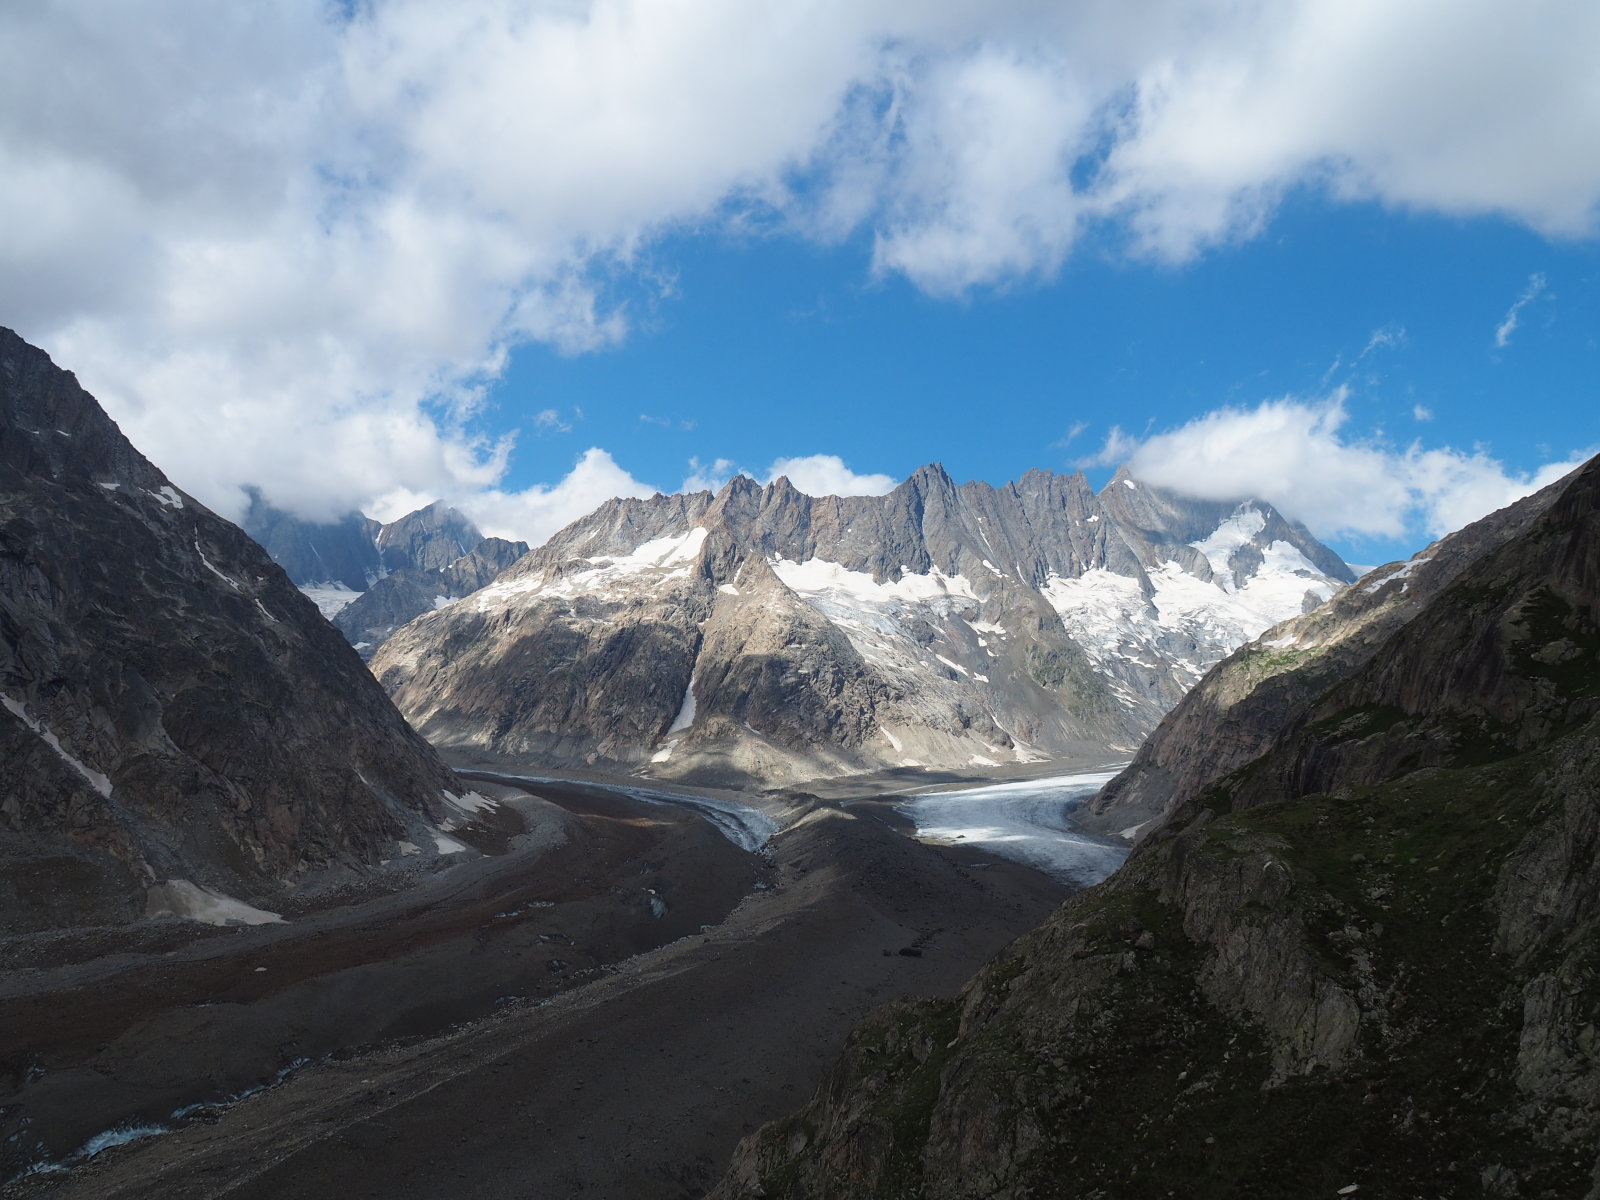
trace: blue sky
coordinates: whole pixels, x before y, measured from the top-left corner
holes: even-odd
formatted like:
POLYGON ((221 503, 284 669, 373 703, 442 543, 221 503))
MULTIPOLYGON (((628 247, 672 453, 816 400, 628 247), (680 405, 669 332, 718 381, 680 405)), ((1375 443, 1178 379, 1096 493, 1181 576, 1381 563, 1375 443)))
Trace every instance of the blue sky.
MULTIPOLYGON (((1278 213, 1262 237, 1178 267, 1084 255, 1054 279, 960 299, 929 298, 899 279, 872 280, 857 244, 823 250, 785 239, 755 242, 690 237, 661 248, 676 271, 671 299, 633 298, 647 314, 626 344, 598 353, 566 355, 544 346, 520 349, 490 396, 489 428, 517 431, 519 449, 507 482, 522 488, 564 473, 583 448, 603 445, 639 479, 673 491, 696 459, 706 468, 720 459, 761 478, 776 458, 837 454, 852 471, 902 478, 924 462, 941 461, 956 479, 1005 483, 1032 467, 1085 471, 1099 487, 1114 465, 1094 461, 1117 426, 1133 436, 1180 427, 1201 412, 1292 397, 1314 405, 1348 388, 1346 439, 1400 451, 1414 443, 1486 451, 1517 476, 1600 446, 1600 257, 1592 241, 1550 242, 1501 219, 1454 220, 1304 198, 1278 213), (1534 278, 1545 282, 1499 345, 1496 333, 1534 278)), ((1375 562, 1412 552, 1434 531, 1414 520, 1399 537, 1343 529, 1319 510, 1315 524, 1353 562, 1375 562)))
POLYGON ((1360 563, 1385 561, 1512 499, 1600 448, 1600 154, 1600 10, 1588 0, 1152 0, 1147 4, 978 0, 462 0, 221 6, 192 0, 56 1, 0 9, 0 318, 78 372, 140 447, 183 487, 230 517, 251 485, 308 518, 360 508, 385 518, 445 496, 493 532, 537 541, 606 498, 785 470, 807 491, 881 491, 926 461, 998 485, 1035 466, 1105 478, 1120 460, 1150 481, 1215 498, 1261 495, 1360 563))

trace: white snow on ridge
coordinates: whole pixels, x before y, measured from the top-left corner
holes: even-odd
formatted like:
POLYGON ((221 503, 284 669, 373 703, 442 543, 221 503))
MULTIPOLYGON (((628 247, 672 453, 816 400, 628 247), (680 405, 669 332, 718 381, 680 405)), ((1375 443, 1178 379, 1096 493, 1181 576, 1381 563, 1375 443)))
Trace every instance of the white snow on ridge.
POLYGON ((182 498, 171 485, 165 485, 157 491, 146 491, 164 506, 180 509, 184 508, 184 503, 182 498))
POLYGON ((977 600, 969 582, 963 575, 947 576, 936 568, 926 575, 914 574, 904 570, 899 581, 877 582, 870 573, 852 571, 838 564, 815 558, 797 564, 781 557, 768 561, 780 580, 791 590, 805 598, 827 593, 838 593, 864 603, 878 605, 935 600, 956 597, 977 600))
MULTIPOLYGON (((897 676, 922 679, 928 663, 928 648, 913 635, 930 617, 943 620, 970 609, 978 600, 968 580, 962 575, 947 576, 936 569, 927 574, 904 572, 898 581, 877 582, 870 573, 852 571, 836 563, 815 559, 800 564, 781 558, 768 561, 779 580, 804 602, 838 626, 861 656, 881 670, 897 676)), ((967 673, 959 664, 944 660, 958 672, 967 673)))
POLYGON ((474 594, 473 607, 480 612, 488 612, 525 598, 532 600, 547 596, 566 598, 589 594, 607 595, 640 583, 655 584, 688 577, 690 566, 698 555, 707 535, 704 526, 697 526, 680 535, 670 535, 643 543, 632 552, 624 555, 590 557, 581 561, 592 565, 553 579, 548 573, 526 575, 494 583, 474 594))
POLYGON ((61 744, 56 734, 30 715, 23 704, 6 695, 0 695, 0 704, 18 718, 63 760, 92 785, 103 798, 111 799, 112 787, 106 775, 87 766, 67 751, 61 744))
POLYGON ((1262 550, 1262 561, 1255 573, 1240 582, 1226 563, 1235 550, 1248 543, 1266 526, 1263 514, 1244 504, 1210 536, 1194 544, 1212 564, 1214 578, 1209 582, 1186 572, 1177 562, 1167 561, 1145 572, 1152 589, 1147 597, 1138 579, 1099 568, 1072 579, 1052 575, 1041 590, 1071 636, 1098 666, 1120 661, 1150 668, 1165 657, 1196 677, 1218 660, 1279 622, 1304 612, 1308 595, 1317 603, 1331 597, 1340 585, 1324 576, 1290 543, 1275 540, 1262 550))

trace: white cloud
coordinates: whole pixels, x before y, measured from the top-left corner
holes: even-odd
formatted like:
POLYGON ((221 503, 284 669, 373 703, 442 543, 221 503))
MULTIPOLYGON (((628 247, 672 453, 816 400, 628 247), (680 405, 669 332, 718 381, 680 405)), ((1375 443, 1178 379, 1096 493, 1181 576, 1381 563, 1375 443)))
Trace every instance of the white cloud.
POLYGON ((1210 499, 1260 497, 1324 537, 1349 536, 1397 539, 1419 529, 1433 537, 1452 531, 1563 476, 1586 456, 1550 463, 1524 475, 1510 470, 1483 450, 1464 451, 1449 447, 1424 448, 1419 442, 1400 448, 1347 435, 1347 390, 1341 389, 1321 402, 1288 398, 1264 402, 1253 408, 1221 408, 1180 426, 1140 439, 1113 430, 1096 462, 1125 461, 1136 477, 1157 485, 1210 499))
POLYGON ((744 474, 764 485, 770 484, 780 477, 786 477, 797 490, 812 496, 882 495, 893 489, 900 481, 886 474, 853 472, 837 455, 817 454, 808 456, 776 458, 764 471, 743 470, 731 459, 717 458, 708 467, 697 458, 690 459, 690 471, 681 488, 686 492, 705 490, 717 492, 737 474, 744 474))
POLYGON ((833 455, 817 454, 801 457, 776 459, 767 471, 765 481, 769 483, 780 477, 787 477, 797 490, 813 496, 882 495, 893 489, 899 481, 886 474, 858 474, 849 469, 840 457, 833 455))
POLYGON ((1134 253, 1176 260, 1259 231, 1284 193, 1307 185, 1334 197, 1458 215, 1498 214, 1555 237, 1593 234, 1597 225, 1600 7, 1584 0, 1509 5, 1495 0, 1166 0, 1045 4, 1035 0, 810 0, 802 6, 723 0, 377 0, 350 7, 312 0, 246 6, 173 0, 60 1, 0 6, 0 314, 79 372, 144 450, 205 501, 236 511, 242 483, 260 483, 273 501, 310 515, 402 490, 462 492, 496 486, 509 448, 474 438, 471 410, 516 343, 537 339, 572 354, 617 344, 634 318, 618 297, 630 280, 667 295, 641 250, 684 230, 773 228, 827 241, 867 234, 874 268, 943 296, 1052 274, 1093 230, 1134 253))
POLYGON ((689 465, 689 473, 682 484, 681 491, 687 493, 703 491, 719 492, 735 474, 739 473, 736 465, 732 460, 718 457, 709 465, 703 465, 698 458, 691 458, 689 465))
POLYGON ((1518 327, 1522 310, 1546 289, 1546 278, 1541 272, 1531 275, 1523 291, 1513 303, 1496 329, 1494 340, 1496 348, 1505 348, 1518 327))
POLYGON ((496 536, 538 545, 569 523, 586 515, 608 500, 621 497, 649 497, 658 490, 638 480, 618 465, 607 451, 591 447, 580 457, 571 471, 555 485, 538 485, 515 493, 490 488, 454 499, 452 503, 472 519, 486 536, 496 536))
POLYGON ((1415 421, 1422 422, 1427 422, 1433 420, 1434 414, 1430 408, 1421 404, 1413 405, 1412 414, 1415 421))

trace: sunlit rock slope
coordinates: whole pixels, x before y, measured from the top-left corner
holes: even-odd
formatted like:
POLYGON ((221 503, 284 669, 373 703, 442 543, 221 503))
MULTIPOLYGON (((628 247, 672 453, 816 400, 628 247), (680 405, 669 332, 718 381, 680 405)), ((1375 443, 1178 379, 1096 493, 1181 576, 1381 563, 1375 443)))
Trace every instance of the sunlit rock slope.
POLYGON ((764 488, 741 476, 718 492, 613 501, 561 532, 482 591, 402 629, 374 656, 372 667, 408 716, 433 740, 574 764, 619 766, 670 775, 768 782, 902 766, 987 767, 1060 757, 1126 754, 1207 667, 1271 624, 1312 607, 1342 587, 1349 571, 1335 555, 1262 502, 1204 503, 1150 488, 1121 472, 1099 495, 1081 477, 1034 471, 1004 488, 956 483, 932 465, 884 497, 812 498, 781 479, 764 488))

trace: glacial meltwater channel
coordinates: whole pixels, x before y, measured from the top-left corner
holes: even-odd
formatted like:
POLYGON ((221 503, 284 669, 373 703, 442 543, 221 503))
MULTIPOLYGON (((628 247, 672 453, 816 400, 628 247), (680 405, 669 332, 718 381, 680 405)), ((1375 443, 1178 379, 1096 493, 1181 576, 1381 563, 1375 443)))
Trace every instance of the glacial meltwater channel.
POLYGON ((982 847, 998 856, 1032 866, 1077 887, 1087 887, 1109 876, 1126 858, 1130 847, 1120 839, 1095 836, 1073 830, 1069 814, 1118 773, 1113 770, 929 793, 906 798, 895 806, 914 821, 920 839, 982 847))

